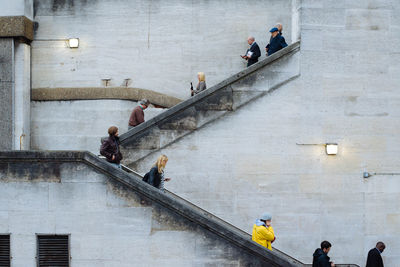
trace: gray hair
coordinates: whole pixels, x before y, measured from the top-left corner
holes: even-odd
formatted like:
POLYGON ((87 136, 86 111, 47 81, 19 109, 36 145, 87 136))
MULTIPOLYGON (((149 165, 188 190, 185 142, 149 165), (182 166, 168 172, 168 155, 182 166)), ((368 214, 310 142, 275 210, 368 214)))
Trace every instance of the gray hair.
POLYGON ((249 36, 248 39, 249 40, 255 41, 255 38, 253 36, 249 36))
POLYGON ((142 105, 149 106, 150 103, 149 100, 145 99, 141 99, 143 100, 140 100, 139 104, 142 105))

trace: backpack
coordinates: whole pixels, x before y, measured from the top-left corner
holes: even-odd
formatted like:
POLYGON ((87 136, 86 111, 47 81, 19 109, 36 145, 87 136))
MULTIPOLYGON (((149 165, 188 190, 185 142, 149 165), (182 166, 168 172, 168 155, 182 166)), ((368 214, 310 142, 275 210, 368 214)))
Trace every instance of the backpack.
POLYGON ((143 181, 147 183, 148 183, 149 178, 150 174, 149 173, 151 172, 149 172, 145 174, 142 180, 143 181))

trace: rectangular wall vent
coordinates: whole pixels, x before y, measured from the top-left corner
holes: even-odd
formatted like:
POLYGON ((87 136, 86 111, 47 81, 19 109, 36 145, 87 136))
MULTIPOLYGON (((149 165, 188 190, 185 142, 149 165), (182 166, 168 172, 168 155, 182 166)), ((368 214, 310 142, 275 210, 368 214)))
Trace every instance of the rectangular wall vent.
POLYGON ((10 252, 10 235, 0 235, 0 266, 3 267, 10 267, 10 261, 11 257, 10 252))
POLYGON ((37 256, 38 267, 69 267, 70 256, 69 253, 69 235, 38 235, 37 238, 38 245, 37 256))

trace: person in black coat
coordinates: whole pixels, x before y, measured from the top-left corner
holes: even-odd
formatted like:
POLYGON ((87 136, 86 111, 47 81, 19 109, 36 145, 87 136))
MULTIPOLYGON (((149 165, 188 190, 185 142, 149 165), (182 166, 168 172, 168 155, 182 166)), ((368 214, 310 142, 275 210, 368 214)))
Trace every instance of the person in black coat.
POLYGON ((376 247, 370 250, 368 254, 366 265, 366 267, 383 267, 383 261, 381 255, 383 252, 385 248, 385 244, 382 242, 378 242, 376 245, 376 247))
POLYGON ((285 47, 287 47, 287 44, 284 37, 280 34, 278 28, 275 27, 270 30, 271 36, 270 43, 266 46, 266 50, 269 56, 285 47))
POLYGON ((240 57, 248 61, 247 66, 248 67, 257 62, 258 62, 258 58, 261 56, 261 52, 259 47, 257 43, 255 42, 255 38, 251 36, 249 37, 248 37, 247 41, 250 46, 245 55, 240 57))
POLYGON ((333 262, 330 262, 330 259, 327 254, 330 250, 331 246, 331 243, 327 241, 323 241, 321 244, 321 248, 316 249, 313 255, 313 260, 312 267, 333 267, 335 266, 333 262))
POLYGON ((106 160, 111 163, 117 165, 117 167, 121 168, 120 163, 121 159, 123 158, 119 148, 120 140, 119 142, 118 132, 118 128, 114 126, 112 126, 108 129, 109 137, 103 141, 102 142, 100 149, 100 154, 106 157, 106 160))
POLYGON ((165 155, 161 155, 148 173, 146 173, 143 179, 143 181, 144 181, 155 187, 159 189, 164 190, 164 182, 167 182, 171 180, 170 178, 164 178, 164 170, 166 165, 168 161, 168 157, 165 155))

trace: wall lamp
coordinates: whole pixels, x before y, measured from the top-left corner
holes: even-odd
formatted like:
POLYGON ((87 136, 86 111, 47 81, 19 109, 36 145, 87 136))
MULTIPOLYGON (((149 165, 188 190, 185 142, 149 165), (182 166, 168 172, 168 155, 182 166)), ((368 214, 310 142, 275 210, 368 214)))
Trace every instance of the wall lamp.
POLYGON ((325 146, 326 154, 329 155, 336 155, 338 151, 338 144, 336 143, 326 143, 325 146))
POLYGON ((375 173, 377 172, 371 173, 367 172, 363 172, 363 178, 368 178, 375 175, 400 175, 400 173, 375 173))
POLYGON ((38 41, 53 42, 57 42, 62 41, 66 42, 69 48, 78 48, 79 46, 79 38, 70 38, 66 39, 35 39, 32 41, 38 41))
POLYGON ((79 38, 69 38, 68 40, 68 44, 70 48, 78 48, 79 46, 79 38))
POLYGON ((337 143, 333 143, 317 144, 308 144, 296 143, 296 145, 309 146, 325 146, 325 151, 327 155, 337 155, 338 151, 338 145, 337 143))

